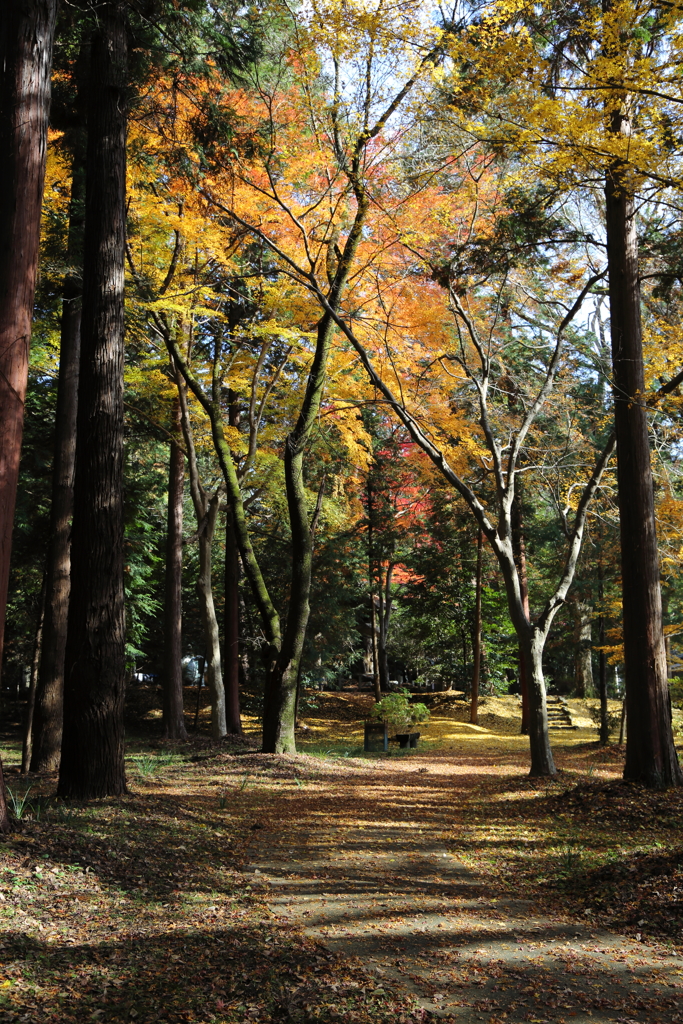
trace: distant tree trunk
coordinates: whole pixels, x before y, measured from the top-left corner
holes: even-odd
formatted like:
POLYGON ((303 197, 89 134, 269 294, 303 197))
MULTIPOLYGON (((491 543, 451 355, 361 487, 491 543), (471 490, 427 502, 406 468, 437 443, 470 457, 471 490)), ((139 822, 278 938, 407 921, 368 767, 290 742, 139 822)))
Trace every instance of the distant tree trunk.
MULTIPOLYGON (((39 245, 50 92, 50 76, 57 0, 8 0, 0 24, 0 240, 0 671, 3 659, 4 631, 13 524, 17 489, 33 308, 39 245)), ((2 766, 0 761, 0 833, 8 832, 10 828, 2 766)))
POLYGON ((378 624, 377 651, 380 690, 389 692, 388 638, 393 604, 391 594, 391 585, 394 566, 390 562, 386 571, 386 576, 382 580, 382 568, 380 564, 378 624))
MULTIPOLYGON (((226 513, 225 533, 224 618, 224 659, 226 710, 226 725, 228 733, 235 735, 242 735, 239 689, 240 677, 239 616, 239 553, 234 529, 232 512, 229 506, 226 513)), ((235 394, 231 391, 229 395, 229 424, 235 428, 239 423, 239 411, 235 394)))
MULTIPOLYGON (((81 323, 82 278, 70 269, 65 276, 63 289, 58 390, 56 414, 50 533, 47 567, 47 594, 43 642, 36 695, 31 762, 31 771, 56 771, 60 763, 63 720, 64 671, 70 587, 71 533, 73 510, 81 323)), ((67 259, 70 268, 82 266, 85 190, 85 138, 82 134, 75 141, 73 157, 67 259)))
POLYGON ((198 531, 199 561, 198 590, 205 636, 206 656, 206 680, 211 696, 211 735, 214 740, 223 739, 227 734, 225 696, 222 674, 219 627, 213 596, 212 573, 212 552, 219 501, 219 494, 214 494, 208 501, 203 519, 198 531))
POLYGON ((626 726, 627 704, 626 697, 623 698, 622 705, 620 723, 620 727, 618 743, 620 747, 624 742, 626 730, 626 726))
POLYGON ((211 696, 211 733, 214 740, 223 739, 227 734, 225 706, 225 694, 222 675, 219 629, 213 596, 212 573, 212 552, 219 501, 219 492, 209 496, 200 482, 198 465, 187 401, 183 382, 179 380, 178 385, 183 435, 186 443, 191 493, 197 524, 197 537, 199 549, 199 570, 197 587, 205 639, 206 682, 211 696))
POLYGON ((477 555, 475 585, 475 610, 473 640, 473 671, 471 695, 470 720, 471 724, 478 724, 478 707, 481 665, 482 629, 482 565, 483 531, 479 527, 477 541, 477 555))
POLYGON ((231 509, 228 509, 226 515, 225 540, 225 616, 224 625, 225 647, 226 705, 226 724, 228 732, 235 735, 242 734, 239 691, 240 669, 239 630, 239 554, 234 533, 231 509))
POLYGON ((375 603, 375 576, 373 535, 374 531, 373 508, 373 491, 371 478, 367 479, 368 526, 368 575, 370 591, 370 616, 371 638, 372 668, 374 696, 377 703, 382 699, 382 691, 379 666, 379 657, 377 637, 377 619, 375 603))
POLYGON ((82 328, 69 618, 65 665, 64 730, 58 792, 60 796, 90 799, 126 792, 123 717, 125 689, 125 624, 123 570, 123 394, 125 213, 127 104, 127 35, 124 3, 114 0, 98 7, 98 26, 92 39, 88 127, 82 328))
MULTIPOLYGON (((515 496, 512 505, 511 518, 513 550, 519 578, 521 596, 525 615, 529 620, 530 614, 527 575, 526 556, 521 507, 521 495, 519 491, 515 496)), ((528 735, 530 731, 530 721, 529 690, 528 679, 531 666, 527 665, 527 654, 522 643, 520 643, 518 655, 521 693, 522 701, 522 719, 520 731, 522 735, 528 735)))
POLYGON ((604 591, 602 558, 598 560, 598 594, 600 605, 600 614, 598 620, 599 650, 599 681, 600 715, 599 739, 601 746, 609 745, 609 726, 607 692, 607 657, 604 647, 606 642, 605 637, 604 591))
MULTIPOLYGON (((661 597, 647 413, 643 396, 645 391, 635 207, 629 178, 623 165, 616 161, 607 175, 605 193, 615 420, 617 443, 617 471, 620 518, 625 678, 628 728, 624 778, 658 789, 683 784, 683 779, 674 744, 669 709, 666 661, 662 624, 661 597)), ((617 134, 629 135, 629 119, 619 110, 612 114, 612 130, 617 134)))
POLYGON ((26 774, 29 770, 33 740, 33 729, 36 694, 43 636, 46 605, 46 579, 44 575, 40 598, 39 613, 34 642, 29 691, 25 715, 21 770, 22 774, 26 774))
POLYGON ((182 589, 184 462, 184 452, 179 441, 182 427, 179 399, 175 398, 173 405, 172 425, 174 437, 170 444, 167 519, 164 631, 164 682, 163 715, 164 737, 171 739, 188 739, 184 716, 182 668, 182 589))
POLYGON ((576 697, 581 698, 594 695, 594 688, 592 666, 592 621, 593 609, 591 605, 581 600, 577 597, 571 603, 574 614, 575 625, 574 634, 575 655, 574 674, 574 693, 576 697))

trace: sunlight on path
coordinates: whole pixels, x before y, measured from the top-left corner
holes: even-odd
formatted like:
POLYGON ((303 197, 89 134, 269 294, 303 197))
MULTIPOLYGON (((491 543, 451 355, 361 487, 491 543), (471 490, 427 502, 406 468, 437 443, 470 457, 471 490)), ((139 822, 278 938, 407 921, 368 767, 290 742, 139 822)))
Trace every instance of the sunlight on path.
POLYGON ((301 799, 301 812, 257 835, 251 844, 248 868, 269 888, 268 905, 282 924, 293 925, 340 954, 357 957, 392 983, 399 982, 418 996, 421 1006, 455 1021, 520 1022, 606 1022, 664 1024, 683 1022, 683 960, 627 939, 565 920, 537 916, 527 902, 490 898, 482 881, 446 851, 441 836, 453 823, 449 783, 456 787, 456 759, 422 757, 378 766, 381 788, 375 777, 359 779, 353 771, 335 782, 359 808, 358 816, 307 814, 305 800, 301 799), (366 790, 372 790, 372 818, 362 800, 366 790))

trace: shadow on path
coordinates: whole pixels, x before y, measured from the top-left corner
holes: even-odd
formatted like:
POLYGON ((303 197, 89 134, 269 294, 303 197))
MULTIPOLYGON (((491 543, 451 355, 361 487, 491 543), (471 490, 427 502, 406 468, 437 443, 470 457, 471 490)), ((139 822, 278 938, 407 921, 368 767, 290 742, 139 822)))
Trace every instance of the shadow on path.
MULTIPOLYGON (((300 819, 275 822, 251 844, 249 870, 270 889, 269 906, 281 922, 294 925, 338 953, 359 958, 380 977, 413 991, 423 1006, 454 1021, 523 1022, 602 1022, 672 1024, 683 1021, 683 961, 613 934, 589 929, 581 922, 539 915, 527 901, 493 898, 486 891, 485 882, 447 853, 440 836, 454 818, 450 799, 455 780, 444 777, 442 757, 439 775, 417 773, 400 763, 382 768, 387 793, 383 802, 375 791, 375 819, 372 823, 353 774, 348 777, 349 801, 357 800, 358 819, 349 814, 311 821, 303 805, 300 819), (420 808, 429 807, 427 817, 415 805, 412 823, 409 814, 411 795, 420 808), (400 795, 399 806, 392 804, 392 795, 400 795)), ((420 766, 429 767, 429 758, 420 758, 420 766)))

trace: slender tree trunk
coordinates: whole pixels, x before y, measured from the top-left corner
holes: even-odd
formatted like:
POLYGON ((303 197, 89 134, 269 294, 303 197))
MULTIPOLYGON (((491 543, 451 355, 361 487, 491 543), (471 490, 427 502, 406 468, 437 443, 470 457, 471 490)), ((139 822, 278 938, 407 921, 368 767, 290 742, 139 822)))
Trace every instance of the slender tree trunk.
POLYGON ((34 717, 39 665, 40 663, 46 606, 46 588, 47 580, 44 575, 43 584, 41 589, 39 613, 34 642, 29 691, 25 715, 24 730, 22 748, 22 758, 21 771, 25 775, 29 770, 33 740, 33 733, 34 717))
POLYGON ((228 507, 226 515, 225 540, 225 610, 224 614, 225 656, 224 660, 226 681, 226 724, 228 733, 235 735, 242 735, 239 690, 240 668, 239 635, 239 554, 235 538, 231 511, 228 507))
POLYGON ((219 628, 213 596, 212 575, 212 551, 219 500, 218 494, 214 494, 208 503, 198 536, 199 552, 199 565, 198 590, 205 637, 206 653, 206 681, 211 697, 211 733, 214 740, 222 739, 227 736, 225 694, 222 676, 219 628))
POLYGON ((197 535, 199 550, 199 573, 197 586, 205 639, 206 661, 206 680, 211 696, 211 732, 213 740, 220 740, 226 736, 225 694, 222 675, 219 631, 213 596, 212 575, 212 551, 219 500, 218 492, 209 498, 200 481, 198 464, 184 385, 179 379, 178 387, 183 435, 186 443, 191 494, 198 526, 197 535))
POLYGON ((607 656, 604 649, 605 641, 604 588, 602 559, 598 560, 598 594, 600 605, 600 614, 598 620, 599 650, 599 682, 600 716, 599 738, 600 744, 604 746, 609 744, 609 726, 607 692, 607 656))
MULTIPOLYGON (((53 469, 50 542, 47 567, 47 597, 42 651, 38 680, 33 728, 32 771, 56 771, 60 763, 63 720, 64 671, 70 587, 71 535, 74 496, 79 362, 80 358, 82 279, 77 273, 69 272, 65 277, 63 288, 58 391, 55 430, 55 449, 53 469)), ((85 192, 85 135, 81 133, 74 143, 67 260, 71 268, 82 266, 85 192)))
POLYGON ((373 538, 374 534, 373 505, 373 492, 372 481, 368 477, 367 486, 368 518, 368 574, 370 593, 370 616, 373 686, 375 699, 378 703, 382 698, 382 692, 379 667, 379 658, 377 638, 377 618, 375 604, 375 583, 374 550, 373 538))
MULTIPOLYGON (((50 93, 50 75, 57 0, 6 0, 0 23, 0 238, 0 670, 2 666, 4 632, 13 522, 15 509, 28 367, 29 348, 38 256, 50 93)), ((4 779, 0 763, 0 832, 9 832, 10 824, 6 806, 4 779)))
MULTIPOLYGON (((182 594, 184 457, 182 446, 174 437, 170 445, 167 520, 165 598, 164 621, 164 678, 163 721, 165 737, 171 739, 188 739, 184 716, 182 666, 182 594)), ((180 405, 178 397, 173 402, 173 429, 175 436, 179 438, 182 430, 180 405)))
POLYGON ((479 528, 477 542, 477 552, 475 592, 475 610, 473 644, 473 673, 471 695, 470 720, 471 724, 478 724, 478 707, 481 665, 482 627, 482 565, 483 531, 479 528))
MULTIPOLYGON (((666 661, 662 624, 661 596, 647 412, 644 400, 645 393, 635 206, 629 181, 623 165, 615 163, 608 174, 605 188, 615 417, 617 444, 617 469, 620 518, 626 706, 629 723, 624 777, 654 789, 683 784, 683 779, 674 744, 669 709, 666 661)), ((612 123, 614 133, 628 134, 628 120, 620 113, 614 113, 612 123)))
POLYGON ((382 579, 383 571, 380 563, 379 570, 380 577, 378 590, 379 594, 378 625, 378 662, 379 682, 381 691, 389 692, 389 671, 387 647, 392 608, 391 591, 391 584, 394 566, 390 563, 387 567, 386 576, 382 579))
POLYGON ((625 696, 622 703, 620 722, 620 727, 618 743, 620 747, 624 742, 626 731, 627 702, 625 696))
POLYGON ((98 26, 92 39, 88 128, 82 329, 69 617, 65 665, 64 730, 58 794, 63 797, 92 799, 126 792, 124 755, 125 631, 123 571, 123 381, 126 141, 127 34, 123 3, 114 0, 98 7, 98 26))
MULTIPOLYGON (((224 586, 225 593, 224 620, 224 653, 226 716, 226 725, 228 733, 235 735, 242 735, 239 689, 240 669, 239 628, 240 624, 239 607, 239 552, 235 535, 232 511, 228 505, 225 527, 225 563, 224 586)), ((239 423, 239 411, 235 394, 230 391, 229 424, 236 428, 239 423)))
MULTIPOLYGON (((528 620, 530 616, 525 545, 524 538, 521 505, 521 494, 517 493, 513 501, 511 517, 513 550, 519 578, 524 614, 528 620)), ((524 645, 520 642, 518 655, 522 704, 522 719, 520 733, 527 736, 530 732, 530 706, 528 680, 533 667, 528 664, 527 654, 524 645)))

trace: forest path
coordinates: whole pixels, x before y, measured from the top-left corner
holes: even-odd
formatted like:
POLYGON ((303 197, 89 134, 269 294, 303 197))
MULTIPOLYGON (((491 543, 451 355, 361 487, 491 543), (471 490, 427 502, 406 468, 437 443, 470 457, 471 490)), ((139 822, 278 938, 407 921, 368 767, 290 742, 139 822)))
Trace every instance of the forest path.
POLYGON ((336 952, 359 959, 378 976, 377 989, 383 980, 406 987, 433 1013, 458 1022, 601 1022, 668 1024, 683 1021, 683 959, 564 917, 537 913, 529 902, 493 896, 484 880, 448 852, 447 837, 457 826, 457 792, 491 770, 485 759, 426 755, 402 759, 394 758, 335 771, 333 787, 307 795, 304 781, 287 814, 254 832, 246 866, 266 888, 268 905, 281 923, 294 926, 336 952))

